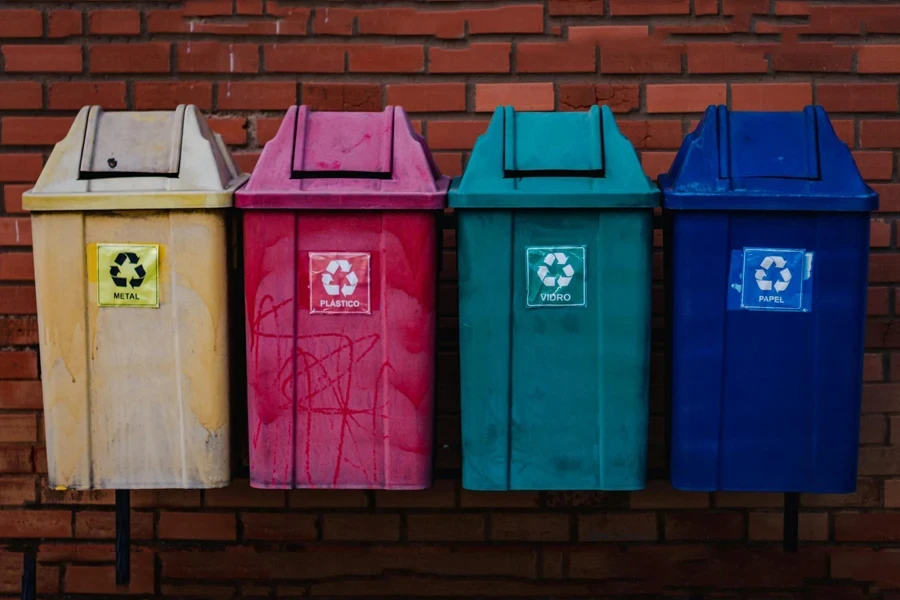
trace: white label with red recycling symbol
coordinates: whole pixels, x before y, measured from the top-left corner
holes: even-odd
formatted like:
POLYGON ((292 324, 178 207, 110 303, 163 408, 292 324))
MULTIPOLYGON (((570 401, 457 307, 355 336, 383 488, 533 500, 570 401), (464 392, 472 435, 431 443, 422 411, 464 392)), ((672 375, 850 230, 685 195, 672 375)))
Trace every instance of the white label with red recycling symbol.
POLYGON ((350 313, 371 314, 369 271, 371 262, 369 253, 328 252, 315 253, 310 252, 310 314, 345 314, 350 313))

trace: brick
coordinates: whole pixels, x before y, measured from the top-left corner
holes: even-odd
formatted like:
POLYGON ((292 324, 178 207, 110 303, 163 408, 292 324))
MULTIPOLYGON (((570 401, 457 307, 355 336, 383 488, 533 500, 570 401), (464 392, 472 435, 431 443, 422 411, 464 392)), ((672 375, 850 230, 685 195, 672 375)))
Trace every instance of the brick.
POLYGON ((317 523, 317 517, 310 515, 273 513, 242 513, 240 517, 243 529, 243 540, 304 541, 314 541, 318 538, 317 523))
POLYGON ((334 490, 323 489, 319 490, 291 490, 288 494, 288 503, 290 508, 366 508, 369 502, 365 492, 358 490, 334 490))
POLYGON ((900 479, 891 479, 884 482, 885 487, 884 508, 900 508, 900 479))
POLYGON ((879 354, 867 354, 864 355, 863 368, 863 379, 865 382, 876 381, 884 381, 884 367, 883 356, 879 354))
POLYGON ((744 535, 744 518, 742 514, 737 512, 722 512, 718 513, 707 511, 702 512, 680 513, 666 513, 665 518, 665 535, 667 540, 701 540, 705 541, 722 540, 734 540, 741 539, 744 535))
POLYGON ((759 73, 767 73, 769 66, 765 54, 772 46, 759 44, 707 43, 687 44, 685 48, 686 52, 688 73, 695 74, 759 73))
POLYGON ((181 489, 151 490, 147 490, 132 490, 131 495, 131 506, 134 508, 168 508, 201 507, 201 490, 181 489))
POLYGON ((40 10, 26 9, 15 9, 13 10, 0 10, 0 38, 38 38, 42 36, 43 32, 42 16, 40 10))
POLYGON ((614 16, 671 15, 686 15, 690 14, 690 4, 689 0, 610 0, 610 14, 614 16))
POLYGON ((888 438, 888 423, 883 415, 862 415, 860 427, 860 444, 885 444, 888 438))
POLYGON ((886 221, 875 219, 873 219, 870 228, 870 246, 875 247, 886 248, 890 246, 891 240, 891 231, 892 227, 890 221, 886 221))
POLYGON ((64 585, 65 591, 70 594, 110 595, 123 593, 149 595, 154 592, 154 553, 143 549, 132 548, 131 552, 130 579, 127 589, 115 584, 115 568, 113 564, 101 566, 87 565, 68 565, 65 572, 64 585))
POLYGON ((658 113, 703 112, 709 105, 724 104, 726 99, 726 84, 647 84, 646 89, 646 104, 648 113, 658 113))
POLYGON ((879 212, 900 212, 900 184, 883 184, 875 183, 871 185, 879 195, 879 212))
POLYGON ((421 11, 413 8, 380 8, 380 9, 360 11, 357 15, 359 35, 390 35, 397 36, 401 35, 432 36, 448 39, 463 38, 465 31, 465 12, 438 12, 430 10, 421 11))
POLYGON ((797 72, 806 73, 839 72, 850 72, 853 67, 853 58, 854 52, 852 46, 841 46, 823 42, 805 42, 798 44, 782 44, 773 51, 773 69, 777 72, 797 72))
POLYGON ((857 54, 857 58, 858 64, 857 69, 859 73, 893 74, 900 73, 900 45, 864 45, 859 47, 857 54))
POLYGON ((42 96, 42 87, 39 82, 27 81, 5 81, 0 88, 0 110, 17 110, 40 109, 43 103, 42 96))
POLYGON ((355 44, 347 47, 348 67, 350 72, 383 73, 417 73, 424 71, 424 60, 425 54, 423 46, 409 45, 389 45, 355 44))
POLYGON ((39 381, 5 381, 0 378, 0 409, 39 409, 42 407, 41 400, 41 385, 39 381))
POLYGON ((400 520, 398 515, 390 514, 326 514, 323 518, 323 539, 334 541, 398 541, 400 537, 400 520))
POLYGON ((193 104, 202 110, 210 110, 212 106, 212 83, 203 81, 153 82, 147 81, 134 82, 135 110, 157 110, 172 109, 181 104, 193 104))
POLYGON ((0 477, 0 505, 5 506, 21 506, 34 503, 36 500, 36 475, 21 475, 15 476, 5 475, 0 477))
POLYGON ((381 86, 376 84, 358 83, 304 83, 302 87, 302 102, 314 110, 347 111, 377 111, 382 109, 381 86))
POLYGON ((885 287, 870 287, 867 296, 867 315, 872 316, 884 316, 888 314, 889 310, 889 288, 885 287))
POLYGON ((149 42, 129 44, 114 43, 98 44, 90 47, 90 69, 92 73, 168 73, 170 69, 170 44, 166 42, 149 42))
POLYGON ((54 10, 50 11, 48 19, 48 37, 54 39, 58 39, 82 35, 82 27, 83 13, 78 10, 70 9, 68 10, 54 10))
POLYGON ((30 473, 34 471, 34 465, 32 456, 32 447, 19 444, 0 445, 0 473, 9 474, 19 474, 30 473))
POLYGON ((234 513, 182 512, 167 511, 161 513, 159 517, 158 534, 160 539, 190 540, 194 539, 227 541, 236 539, 236 521, 234 513))
POLYGON ((885 588, 895 588, 900 587, 900 553, 893 551, 885 551, 875 552, 870 549, 860 548, 850 548, 846 549, 836 549, 831 558, 831 573, 832 577, 858 580, 870 582, 885 588))
POLYGON ((195 42, 182 42, 177 45, 177 67, 179 71, 190 73, 256 73, 259 69, 259 50, 256 44, 243 43, 195 42))
POLYGON ((2 135, 0 135, 0 144, 7 145, 53 145, 63 139, 68 132, 73 120, 73 117, 42 117, 6 117, 2 119, 2 135))
POLYGON ((570 524, 568 515, 558 514, 520 513, 493 513, 491 517, 490 536, 492 540, 503 541, 534 541, 561 542, 570 540, 570 524))
POLYGON ((0 314, 13 315, 33 315, 37 310, 37 298, 35 297, 33 285, 11 285, 3 287, 3 292, 0 296, 0 314))
POLYGON ((731 106, 732 110, 751 111, 798 111, 812 104, 812 87, 810 83, 731 83, 731 106))
POLYGON ((596 51, 593 44, 585 43, 572 43, 568 44, 536 42, 532 43, 520 42, 516 49, 516 71, 522 73, 592 73, 596 71, 596 64, 595 59, 596 51))
POLYGON ((41 488, 41 500, 42 504, 66 505, 103 505, 110 506, 114 505, 115 501, 114 491, 106 489, 85 490, 69 489, 55 489, 43 484, 41 488))
POLYGON ((245 173, 249 173, 253 171, 260 157, 260 153, 234 153, 233 158, 239 171, 245 173))
POLYGON ((4 59, 6 73, 80 73, 82 69, 82 51, 80 46, 70 45, 3 45, 0 49, 4 59))
POLYGON ((69 510, 33 510, 15 509, 0 511, 0 531, 4 531, 4 537, 11 538, 72 538, 72 516, 69 510))
POLYGON ((640 43, 616 44, 600 51, 600 72, 606 74, 678 74, 682 72, 682 51, 680 46, 668 46, 640 43))
POLYGON ((554 109, 554 89, 552 83, 502 83, 496 84, 480 83, 475 86, 475 112, 491 112, 498 106, 510 105, 518 110, 527 111, 550 111, 554 109))
POLYGON ((346 46, 338 45, 282 44, 264 45, 263 51, 264 59, 264 67, 267 72, 315 73, 344 73, 346 46))
POLYGON ((94 35, 137 35, 141 33, 141 22, 140 11, 131 9, 99 10, 94 9, 88 13, 89 32, 94 35))
POLYGON ((830 112, 896 112, 898 108, 898 87, 896 83, 822 83, 817 86, 817 97, 818 103, 830 112))
MULTIPOLYGON (((457 152, 435 152, 433 156, 440 173, 452 177, 461 176, 463 172, 462 165, 462 154, 457 152)), ((450 468, 456 468, 451 466, 450 468)))
POLYGON ((0 217, 0 246, 26 247, 32 245, 32 232, 30 219, 14 217, 0 217))
POLYGON ((864 476, 889 475, 891 476, 900 475, 900 447, 893 447, 885 448, 872 446, 860 447, 859 454, 859 475, 864 476))
POLYGON ((889 423, 889 436, 890 444, 894 446, 900 445, 900 416, 890 416, 889 423))
POLYGON ((272 508, 282 508, 286 506, 286 494, 277 490, 263 490, 250 487, 248 479, 236 479, 227 487, 207 490, 204 495, 206 507, 225 508, 240 508, 249 507, 272 508))
MULTIPOLYGON (((748 531, 750 540, 773 541, 779 541, 783 539, 783 512, 750 512, 749 517, 748 531)), ((798 539, 805 541, 827 541, 829 532, 828 513, 804 513, 798 515, 798 539)))
POLYGON ((232 0, 186 0, 184 4, 184 16, 203 17, 228 16, 233 15, 233 4, 232 0))
POLYGON ((863 148, 900 148, 900 120, 870 120, 860 120, 860 146, 863 148))
POLYGON ((560 84, 559 89, 560 106, 562 110, 584 110, 596 105, 608 105, 615 113, 626 113, 639 109, 639 85, 632 84, 560 84))
POLYGON ((617 44, 643 42, 649 35, 649 25, 603 25, 601 26, 568 26, 568 39, 572 42, 590 42, 601 47, 612 46, 617 44))
POLYGON ((683 138, 681 121, 672 120, 660 120, 644 121, 620 120, 618 125, 622 134, 626 136, 636 149, 675 149, 679 147, 683 138))
POLYGON ((893 153, 886 151, 866 151, 858 150, 852 152, 853 158, 863 178, 867 180, 891 180, 893 172, 893 153))
POLYGON ((476 139, 486 131, 489 121, 483 120, 481 121, 429 121, 427 133, 428 146, 432 149, 456 149, 467 150, 472 148, 476 139))
POLYGON ((391 105, 402 106, 409 112, 451 112, 466 111, 466 83, 402 84, 390 84, 386 86, 386 104, 391 105))
MULTIPOLYGON (((17 351, 0 351, 0 379, 35 379, 37 376, 37 358, 35 352, 28 350, 21 350, 17 351)), ((3 433, 0 431, 0 441, 31 441, 29 440, 17 440, 3 439, 3 433)), ((6 415, 10 418, 22 415, 6 415)))
POLYGON ((451 517, 445 513, 435 514, 412 514, 407 516, 407 539, 416 542, 472 542, 485 540, 485 517, 479 514, 455 514, 451 517))
POLYGON ((718 0, 694 0, 694 14, 698 16, 707 15, 714 15, 718 14, 718 0))
POLYGON ((428 49, 429 62, 428 69, 430 73, 509 73, 510 67, 511 43, 472 43, 466 48, 446 48, 432 47, 428 49))
POLYGON ((239 82, 216 83, 217 102, 219 110, 282 110, 294 105, 297 100, 297 85, 292 82, 268 82, 243 81, 239 82))
POLYGON ((654 541, 658 539, 657 517, 656 513, 648 512, 627 512, 623 513, 611 513, 579 515, 578 520, 578 542, 608 542, 631 541, 654 541))
POLYGON ((892 513, 885 514, 881 513, 839 513, 834 516, 834 540, 840 542, 893 542, 900 541, 900 514, 892 513))
MULTIPOLYGON (((99 511, 87 510, 75 512, 75 537, 82 539, 111 540, 115 538, 115 511, 99 511)), ((153 527, 154 514, 147 512, 130 511, 130 530, 132 539, 139 540, 148 540, 153 539, 153 527)))
POLYGON ((573 16, 604 15, 603 0, 550 0, 548 10, 548 14, 552 16, 573 16))
POLYGON ((475 35, 484 34, 544 33, 544 24, 543 5, 513 5, 500 7, 466 11, 469 33, 475 35))
POLYGON ((357 13, 353 10, 334 7, 330 7, 316 11, 313 23, 313 32, 320 35, 337 35, 348 36, 353 34, 353 24, 357 13))
POLYGON ((108 110, 113 109, 126 109, 126 84, 122 81, 103 82, 52 82, 49 86, 48 102, 50 110, 77 110, 84 106, 93 105, 98 105, 108 110))
POLYGON ((667 173, 675 158, 676 152, 642 152, 640 155, 642 166, 646 175, 652 179, 656 180, 659 175, 663 173, 667 173))
MULTIPOLYGON (((191 27, 184 15, 184 11, 167 9, 165 10, 150 10, 146 11, 147 28, 149 34, 166 33, 191 33, 191 27)), ((198 33, 198 23, 194 23, 193 28, 195 33, 198 33)))
MULTIPOLYGON (((33 258, 32 253, 7 253, 5 254, 0 254, 0 281, 34 281, 33 258)), ((3 326, 0 326, 1 331, 3 326)))
POLYGON ((717 508, 763 508, 772 507, 779 508, 783 506, 783 494, 758 492, 716 492, 714 495, 714 506, 717 508))

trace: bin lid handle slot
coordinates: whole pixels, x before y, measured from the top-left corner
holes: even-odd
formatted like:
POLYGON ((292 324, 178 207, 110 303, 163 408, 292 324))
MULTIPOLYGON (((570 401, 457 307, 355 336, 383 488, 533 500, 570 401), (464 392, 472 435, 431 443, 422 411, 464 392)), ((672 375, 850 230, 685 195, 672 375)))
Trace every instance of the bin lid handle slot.
POLYGON ((504 178, 544 177, 605 178, 604 135, 599 107, 595 107, 586 113, 517 113, 513 107, 505 107, 503 113, 503 168, 504 178))
POLYGON ((174 111, 128 112, 105 112, 98 106, 91 107, 84 133, 78 179, 87 180, 146 177, 179 178, 185 106, 180 104, 174 111))

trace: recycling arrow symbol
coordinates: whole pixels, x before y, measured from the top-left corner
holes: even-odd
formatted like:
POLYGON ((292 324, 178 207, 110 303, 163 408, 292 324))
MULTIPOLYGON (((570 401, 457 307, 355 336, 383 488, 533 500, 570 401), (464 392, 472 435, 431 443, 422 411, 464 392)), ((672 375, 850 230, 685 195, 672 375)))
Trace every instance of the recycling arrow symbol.
POLYGON ((791 282, 792 276, 791 272, 786 266, 786 262, 784 258, 780 256, 767 256, 760 262, 760 268, 755 269, 755 281, 761 291, 770 291, 774 288, 775 291, 780 293, 786 290, 791 282), (774 276, 770 278, 770 274, 774 276))
POLYGON ((336 296, 340 294, 344 296, 351 296, 354 292, 359 282, 357 275, 353 272, 350 262, 344 259, 330 261, 321 277, 321 281, 326 293, 331 296, 336 296), (336 282, 335 274, 339 271, 344 274, 344 283, 343 287, 336 282))
POLYGON ((568 263, 568 256, 562 252, 551 252, 546 254, 543 260, 544 264, 537 269, 537 275, 545 287, 565 287, 569 285, 575 273, 575 269, 568 263), (554 267, 556 264, 555 274, 551 275, 550 267, 554 267), (561 269, 557 268, 561 265, 561 269))
POLYGON ((110 275, 114 284, 118 287, 125 288, 129 285, 135 289, 141 286, 146 276, 146 272, 144 268, 140 263, 140 258, 136 253, 130 252, 119 252, 114 260, 114 264, 110 266, 110 275), (130 274, 126 272, 130 270, 130 274))

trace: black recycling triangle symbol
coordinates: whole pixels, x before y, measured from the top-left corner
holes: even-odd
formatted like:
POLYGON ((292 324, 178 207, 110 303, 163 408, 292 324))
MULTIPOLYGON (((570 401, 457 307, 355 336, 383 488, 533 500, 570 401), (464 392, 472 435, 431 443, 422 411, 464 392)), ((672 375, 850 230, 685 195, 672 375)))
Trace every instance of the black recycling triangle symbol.
POLYGON ((110 267, 110 275, 114 284, 118 287, 126 288, 130 282, 131 288, 136 288, 140 287, 146 276, 146 272, 144 268, 140 263, 140 259, 136 253, 130 252, 119 252, 114 261, 115 264, 110 267), (129 280, 121 268, 126 264, 133 265, 132 270, 135 276, 129 280))

